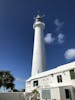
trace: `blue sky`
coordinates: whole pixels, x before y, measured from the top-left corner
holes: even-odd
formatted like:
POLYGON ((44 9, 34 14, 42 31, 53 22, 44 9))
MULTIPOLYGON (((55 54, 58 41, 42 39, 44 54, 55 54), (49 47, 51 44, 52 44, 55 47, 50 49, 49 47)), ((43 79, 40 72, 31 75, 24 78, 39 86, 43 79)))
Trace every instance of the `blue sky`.
POLYGON ((39 11, 41 15, 45 14, 45 16, 43 19, 44 22, 46 26, 45 28, 44 35, 45 45, 46 51, 47 65, 48 69, 50 69, 69 62, 75 61, 75 1, 73 0, 0 0, 0 70, 7 70, 11 71, 11 72, 17 80, 15 81, 16 85, 16 88, 20 89, 24 88, 24 81, 22 80, 26 80, 31 74, 32 60, 33 46, 34 34, 33 25, 34 21, 33 17, 36 16, 38 11, 39 11))

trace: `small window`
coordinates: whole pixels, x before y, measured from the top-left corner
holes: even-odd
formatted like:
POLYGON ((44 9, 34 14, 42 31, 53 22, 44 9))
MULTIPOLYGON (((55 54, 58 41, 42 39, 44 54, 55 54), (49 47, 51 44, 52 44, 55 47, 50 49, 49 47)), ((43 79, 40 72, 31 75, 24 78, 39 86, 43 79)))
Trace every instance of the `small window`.
POLYGON ((33 86, 38 86, 38 80, 37 80, 33 82, 33 86))
POLYGON ((70 69, 70 75, 71 79, 75 79, 75 72, 73 68, 71 71, 70 69))
POLYGON ((61 82, 62 82, 62 76, 60 75, 58 75, 57 78, 58 83, 61 82))
POLYGON ((65 93, 66 99, 69 99, 70 97, 70 90, 69 89, 65 89, 65 93))

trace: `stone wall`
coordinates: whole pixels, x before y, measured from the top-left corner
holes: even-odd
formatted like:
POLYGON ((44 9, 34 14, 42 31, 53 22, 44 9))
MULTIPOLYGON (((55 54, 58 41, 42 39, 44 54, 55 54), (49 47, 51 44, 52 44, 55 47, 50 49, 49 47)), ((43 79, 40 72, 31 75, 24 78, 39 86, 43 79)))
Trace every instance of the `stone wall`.
POLYGON ((11 93, 0 93, 0 100, 25 100, 24 93, 25 92, 11 92, 13 93, 9 92, 11 93))

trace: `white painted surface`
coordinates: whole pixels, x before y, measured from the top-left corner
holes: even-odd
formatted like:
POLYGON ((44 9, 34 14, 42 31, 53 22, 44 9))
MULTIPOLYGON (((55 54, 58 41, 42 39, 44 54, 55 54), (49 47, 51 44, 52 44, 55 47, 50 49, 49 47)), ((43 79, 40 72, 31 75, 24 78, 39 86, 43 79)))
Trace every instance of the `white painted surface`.
MULTIPOLYGON (((60 91, 60 89, 58 88, 51 88, 51 100, 61 100, 60 91)), ((64 100, 64 99, 63 98, 63 100, 64 100)))
POLYGON ((46 71, 47 67, 46 69, 46 62, 45 49, 44 44, 43 31, 45 27, 45 24, 43 22, 39 21, 35 21, 34 26, 33 24, 34 31, 35 29, 34 43, 33 54, 32 67, 32 76, 37 75, 39 73, 40 73, 44 71, 46 71))
POLYGON ((73 62, 63 65, 51 70, 43 72, 29 78, 26 82, 27 82, 26 85, 26 90, 27 92, 31 92, 32 90, 36 89, 40 91, 44 88, 47 88, 52 89, 51 93, 53 98, 53 95, 57 95, 56 97, 56 99, 58 95, 58 97, 59 98, 55 100, 67 100, 65 99, 60 99, 60 95, 64 96, 62 97, 65 98, 65 94, 63 93, 65 93, 63 89, 65 89, 65 87, 66 87, 70 88, 70 89, 72 93, 73 97, 72 95, 73 100, 74 100, 74 98, 75 92, 73 94, 73 91, 75 91, 75 85, 75 79, 72 80, 70 76, 70 71, 71 69, 75 69, 75 62, 73 62), (61 75, 62 77, 62 82, 58 83, 57 78, 58 75, 61 75), (34 88, 33 83, 35 80, 38 80, 38 86, 35 86, 34 88), (60 88, 60 92, 59 89, 58 88, 60 88), (73 87, 71 88, 69 87, 73 87))
POLYGON ((74 88, 71 86, 63 86, 65 87, 60 87, 61 100, 71 100, 75 100, 75 95, 74 88), (65 93, 65 89, 71 90, 70 91, 70 96, 72 96, 68 99, 66 97, 65 93))
POLYGON ((26 90, 32 90, 37 87, 33 87, 33 81, 38 80, 39 85, 37 86, 41 88, 50 87, 58 87, 62 86, 75 85, 75 80, 71 80, 70 75, 70 74, 69 70, 75 68, 74 63, 75 65, 74 61, 73 63, 67 64, 67 70, 65 69, 66 65, 63 66, 63 69, 62 71, 60 67, 62 67, 62 66, 56 68, 49 71, 43 72, 37 75, 33 76, 27 80, 26 86, 26 90), (58 75, 62 75, 62 82, 60 83, 57 82, 57 77, 58 75), (59 69, 59 73, 58 71, 59 69))

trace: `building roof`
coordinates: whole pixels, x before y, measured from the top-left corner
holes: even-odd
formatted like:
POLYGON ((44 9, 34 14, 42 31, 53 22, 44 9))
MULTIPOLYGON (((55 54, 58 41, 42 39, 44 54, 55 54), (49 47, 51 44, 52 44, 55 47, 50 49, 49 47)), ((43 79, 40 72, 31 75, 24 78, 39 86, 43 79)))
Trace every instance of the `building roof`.
POLYGON ((47 76, 51 74, 51 75, 54 74, 67 71, 68 70, 75 68, 75 61, 73 62, 59 66, 55 67, 57 68, 51 69, 49 70, 38 74, 34 76, 32 76, 26 81, 30 81, 34 79, 42 77, 47 76))

